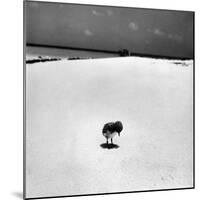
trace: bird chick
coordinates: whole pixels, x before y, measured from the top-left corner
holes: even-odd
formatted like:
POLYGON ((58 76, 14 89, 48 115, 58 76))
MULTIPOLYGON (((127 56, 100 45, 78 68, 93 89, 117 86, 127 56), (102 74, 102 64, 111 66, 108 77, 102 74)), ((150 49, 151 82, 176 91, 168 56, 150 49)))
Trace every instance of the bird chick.
POLYGON ((113 144, 113 138, 117 133, 119 137, 120 136, 120 132, 124 129, 123 128, 122 122, 118 121, 114 122, 110 122, 105 124, 102 131, 103 135, 106 139, 108 145, 108 139, 111 139, 111 144, 113 144))

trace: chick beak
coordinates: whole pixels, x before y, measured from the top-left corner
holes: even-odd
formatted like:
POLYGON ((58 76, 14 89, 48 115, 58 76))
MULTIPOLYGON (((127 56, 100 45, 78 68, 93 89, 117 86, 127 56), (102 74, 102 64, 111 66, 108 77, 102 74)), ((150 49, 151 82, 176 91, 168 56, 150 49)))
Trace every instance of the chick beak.
POLYGON ((118 136, 120 136, 120 133, 118 131, 118 136))

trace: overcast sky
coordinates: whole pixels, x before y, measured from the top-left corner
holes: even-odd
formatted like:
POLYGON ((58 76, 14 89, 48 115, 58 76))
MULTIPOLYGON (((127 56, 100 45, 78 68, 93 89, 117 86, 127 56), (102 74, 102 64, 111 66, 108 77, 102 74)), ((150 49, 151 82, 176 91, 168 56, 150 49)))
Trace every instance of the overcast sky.
POLYGON ((136 53, 153 54, 166 56, 189 57, 193 57, 193 12, 159 10, 117 7, 97 6, 53 3, 26 2, 27 38, 27 43, 76 47, 81 48, 117 51, 124 48, 136 53))

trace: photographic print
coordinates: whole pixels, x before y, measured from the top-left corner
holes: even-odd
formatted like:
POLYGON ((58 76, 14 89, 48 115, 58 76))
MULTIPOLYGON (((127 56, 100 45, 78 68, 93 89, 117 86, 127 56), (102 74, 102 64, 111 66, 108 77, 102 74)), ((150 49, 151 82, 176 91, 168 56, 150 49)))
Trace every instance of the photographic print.
POLYGON ((24 198, 28 199, 35 198, 60 197, 149 191, 194 188, 194 63, 194 11, 181 11, 78 4, 29 1, 24 1, 24 118, 24 198))

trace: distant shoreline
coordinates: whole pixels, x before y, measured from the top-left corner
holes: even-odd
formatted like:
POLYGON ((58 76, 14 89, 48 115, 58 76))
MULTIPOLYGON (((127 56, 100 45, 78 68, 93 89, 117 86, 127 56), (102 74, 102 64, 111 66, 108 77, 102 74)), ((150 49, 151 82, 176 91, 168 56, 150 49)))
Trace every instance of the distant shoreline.
POLYGON ((103 53, 114 54, 118 54, 120 58, 121 57, 128 57, 132 56, 143 57, 152 58, 167 59, 172 60, 176 59, 181 60, 194 60, 194 56, 192 57, 184 57, 170 56, 158 55, 148 54, 136 53, 130 52, 130 55, 126 56, 120 56, 120 50, 118 51, 103 50, 97 49, 79 48, 75 47, 63 46, 52 45, 40 44, 27 43, 26 46, 33 47, 37 47, 50 48, 63 49, 70 50, 87 51, 103 53))

